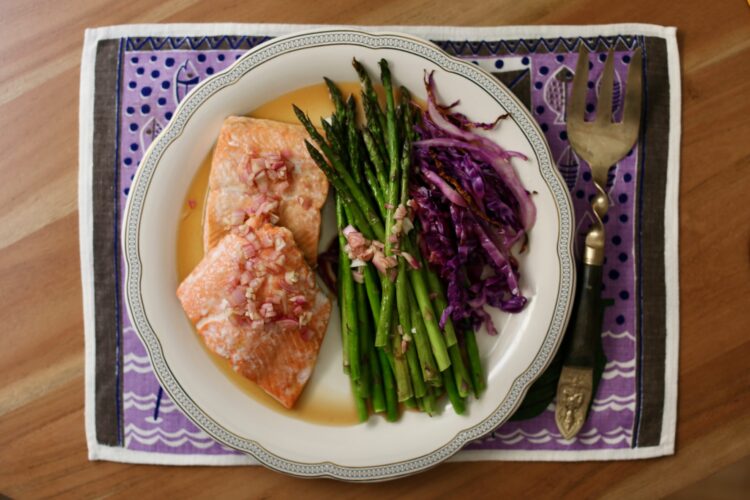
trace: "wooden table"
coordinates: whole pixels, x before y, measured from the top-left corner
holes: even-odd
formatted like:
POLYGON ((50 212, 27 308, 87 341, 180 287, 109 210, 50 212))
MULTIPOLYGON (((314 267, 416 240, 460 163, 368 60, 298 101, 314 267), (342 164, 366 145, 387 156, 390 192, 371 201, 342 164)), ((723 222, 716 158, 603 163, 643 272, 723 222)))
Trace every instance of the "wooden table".
POLYGON ((599 496, 662 496, 677 492, 679 497, 717 487, 737 495, 750 472, 750 165, 750 8, 741 0, 666 2, 639 0, 616 2, 535 0, 462 3, 455 0, 362 1, 324 0, 305 2, 212 0, 116 1, 1 0, 0 5, 0 151, 0 317, 4 318, 0 356, 0 493, 14 497, 126 495, 131 496, 182 495, 271 497, 291 497, 297 493, 344 496, 355 491, 353 486, 328 480, 298 480, 257 467, 225 468, 158 467, 87 461, 83 422, 83 332, 76 207, 78 87, 83 30, 87 27, 125 23, 188 22, 254 22, 500 25, 643 22, 678 26, 683 82, 682 176, 680 186, 681 340, 679 413, 676 456, 652 460, 598 463, 450 463, 418 476, 393 482, 356 487, 356 493, 378 493, 387 497, 509 494, 599 496))

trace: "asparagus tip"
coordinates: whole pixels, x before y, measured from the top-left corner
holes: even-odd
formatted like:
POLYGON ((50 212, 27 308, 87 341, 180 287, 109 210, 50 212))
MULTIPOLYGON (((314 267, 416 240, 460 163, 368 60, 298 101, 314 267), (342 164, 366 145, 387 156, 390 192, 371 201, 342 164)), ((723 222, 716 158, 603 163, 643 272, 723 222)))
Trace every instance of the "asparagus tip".
POLYGON ((320 161, 324 161, 322 157, 316 147, 306 139, 304 141, 306 148, 313 159, 317 164, 320 161))
POLYGON ((292 104, 294 112, 297 117, 300 121, 304 123, 304 122, 309 121, 309 119, 305 113, 295 104, 292 104))

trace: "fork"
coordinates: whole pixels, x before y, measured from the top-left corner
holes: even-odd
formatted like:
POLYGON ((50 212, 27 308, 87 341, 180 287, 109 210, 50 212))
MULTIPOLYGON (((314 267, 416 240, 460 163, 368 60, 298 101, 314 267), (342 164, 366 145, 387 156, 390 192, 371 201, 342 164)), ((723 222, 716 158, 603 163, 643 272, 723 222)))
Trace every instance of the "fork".
POLYGON ((613 122, 612 105, 614 70, 614 52, 610 48, 603 71, 595 121, 585 122, 585 112, 589 64, 589 53, 582 43, 567 110, 567 134, 572 147, 577 154, 589 164, 596 191, 591 203, 594 220, 586 235, 583 262, 570 342, 558 384, 555 417, 558 428, 565 439, 570 439, 576 435, 585 423, 592 394, 595 340, 601 333, 602 316, 601 303, 602 264, 604 259, 605 233, 603 219, 609 208, 609 199, 605 190, 609 168, 626 155, 637 139, 640 124, 642 75, 640 47, 634 51, 629 67, 623 110, 623 120, 618 123, 613 122))

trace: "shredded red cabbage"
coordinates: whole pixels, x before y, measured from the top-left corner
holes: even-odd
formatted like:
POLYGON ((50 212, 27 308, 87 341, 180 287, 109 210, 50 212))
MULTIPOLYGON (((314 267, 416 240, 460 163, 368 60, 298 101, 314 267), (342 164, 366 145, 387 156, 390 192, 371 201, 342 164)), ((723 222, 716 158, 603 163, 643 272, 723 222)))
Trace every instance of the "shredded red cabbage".
POLYGON ((456 103, 443 107, 437 103, 432 73, 425 80, 428 96, 428 108, 417 127, 419 140, 414 142, 414 160, 419 172, 411 189, 420 232, 420 245, 428 261, 448 285, 447 296, 449 304, 441 318, 441 327, 449 316, 457 323, 467 321, 475 330, 484 324, 490 334, 496 334, 495 328, 483 306, 488 305, 509 312, 519 312, 528 301, 520 291, 518 264, 510 249, 518 242, 525 243, 527 231, 534 225, 536 210, 530 195, 522 185, 510 161, 513 157, 527 159, 520 153, 508 151, 472 130, 478 128, 489 129, 505 116, 491 124, 471 122, 466 116, 450 111, 456 103))

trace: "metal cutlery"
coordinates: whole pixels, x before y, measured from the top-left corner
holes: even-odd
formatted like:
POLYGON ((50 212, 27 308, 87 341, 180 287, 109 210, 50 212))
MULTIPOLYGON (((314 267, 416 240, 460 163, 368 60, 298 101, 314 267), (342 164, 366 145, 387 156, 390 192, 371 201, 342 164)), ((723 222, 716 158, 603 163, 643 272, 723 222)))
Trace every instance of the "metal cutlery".
POLYGON ((610 48, 603 71, 595 120, 589 122, 585 121, 586 96, 588 88, 589 54, 582 43, 567 110, 567 134, 573 150, 590 165, 596 193, 591 202, 594 220, 586 236, 575 311, 569 345, 558 384, 555 417, 558 428, 565 439, 570 439, 576 435, 585 423, 592 394, 595 340, 601 332, 602 319, 601 302, 602 267, 605 253, 605 228, 602 220, 609 208, 609 199, 605 190, 609 168, 625 156, 635 143, 638 136, 641 114, 642 61, 640 47, 633 54, 629 65, 622 122, 613 122, 612 110, 614 71, 614 52, 610 48))

